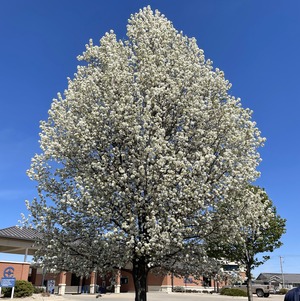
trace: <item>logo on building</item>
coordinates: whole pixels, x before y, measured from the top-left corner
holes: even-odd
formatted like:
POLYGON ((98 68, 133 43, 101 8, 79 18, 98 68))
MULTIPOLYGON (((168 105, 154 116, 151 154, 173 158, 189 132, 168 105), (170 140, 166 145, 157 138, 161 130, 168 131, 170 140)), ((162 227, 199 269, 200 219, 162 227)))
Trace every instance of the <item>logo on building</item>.
POLYGON ((15 285, 15 280, 16 280, 14 276, 14 268, 10 266, 6 268, 5 267, 3 274, 3 276, 1 280, 1 287, 14 287, 15 285))

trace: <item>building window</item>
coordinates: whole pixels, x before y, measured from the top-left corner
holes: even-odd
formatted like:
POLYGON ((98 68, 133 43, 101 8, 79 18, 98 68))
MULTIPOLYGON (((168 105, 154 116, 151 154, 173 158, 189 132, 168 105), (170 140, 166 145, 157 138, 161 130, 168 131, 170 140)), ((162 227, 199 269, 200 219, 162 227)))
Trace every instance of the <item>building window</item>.
POLYGON ((120 281, 121 285, 124 284, 128 284, 128 277, 121 277, 120 281))
POLYGON ((207 277, 203 277, 202 285, 206 287, 210 287, 211 285, 211 279, 207 277))
POLYGON ((79 286, 80 282, 80 276, 76 276, 76 274, 72 274, 71 279, 71 286, 79 286))

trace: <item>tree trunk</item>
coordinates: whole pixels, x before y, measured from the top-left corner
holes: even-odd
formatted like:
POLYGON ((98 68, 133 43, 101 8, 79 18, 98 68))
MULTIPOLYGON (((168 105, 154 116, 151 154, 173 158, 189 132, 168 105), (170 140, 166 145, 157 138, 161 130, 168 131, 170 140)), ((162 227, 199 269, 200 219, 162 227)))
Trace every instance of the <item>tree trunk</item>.
POLYGON ((251 269, 251 265, 247 263, 246 266, 247 285, 247 289, 248 301, 253 301, 252 286, 252 280, 251 269))
POLYGON ((133 267, 132 274, 134 282, 135 290, 135 301, 146 301, 147 299, 147 281, 148 267, 143 258, 133 259, 133 267))

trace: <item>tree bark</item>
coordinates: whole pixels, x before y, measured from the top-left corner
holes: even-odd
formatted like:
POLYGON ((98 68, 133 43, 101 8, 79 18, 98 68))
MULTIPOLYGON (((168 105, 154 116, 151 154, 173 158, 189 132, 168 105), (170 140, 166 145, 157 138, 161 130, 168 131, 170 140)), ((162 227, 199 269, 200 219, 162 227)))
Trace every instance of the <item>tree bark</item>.
POLYGON ((246 263, 246 268, 247 284, 247 289, 248 301, 253 301, 252 286, 252 280, 251 269, 251 265, 250 263, 246 263))
POLYGON ((138 258, 133 260, 133 268, 132 273, 134 282, 135 290, 135 301, 146 301, 147 299, 147 283, 148 267, 143 258, 138 258))

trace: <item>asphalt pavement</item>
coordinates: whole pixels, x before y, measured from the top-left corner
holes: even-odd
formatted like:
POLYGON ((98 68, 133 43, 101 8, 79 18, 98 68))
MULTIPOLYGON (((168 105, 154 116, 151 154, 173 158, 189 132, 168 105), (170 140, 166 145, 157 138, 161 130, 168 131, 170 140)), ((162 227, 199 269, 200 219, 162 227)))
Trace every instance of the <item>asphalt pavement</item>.
MULTIPOLYGON (((248 297, 242 297, 222 296, 218 294, 189 293, 173 293, 153 292, 149 292, 147 296, 147 301, 197 301, 217 301, 242 300, 246 301, 248 297)), ((125 301, 134 301, 135 297, 134 293, 123 293, 119 294, 104 294, 100 297, 96 298, 96 295, 80 294, 82 295, 69 295, 67 294, 61 297, 66 301, 102 301, 118 301, 116 300, 125 301)), ((258 301, 283 301, 284 296, 280 295, 271 295, 267 298, 259 298, 255 295, 253 295, 253 300, 258 301)))
MULTIPOLYGON (((119 294, 103 294, 102 296, 87 294, 75 294, 77 295, 68 294, 61 296, 56 295, 52 295, 49 297, 45 297, 36 294, 30 297, 22 298, 14 298, 15 300, 28 301, 118 301, 116 300, 125 301, 134 301, 135 297, 134 293, 123 293, 119 294)), ((149 292, 147 296, 147 301, 209 301, 228 301, 232 300, 236 301, 240 300, 247 301, 247 297, 241 297, 223 296, 216 294, 192 293, 173 293, 153 292, 149 292)), ((284 295, 271 295, 267 298, 259 298, 253 294, 253 301, 284 301, 284 295)), ((0 300, 6 301, 11 300, 10 298, 1 298, 0 300)))

